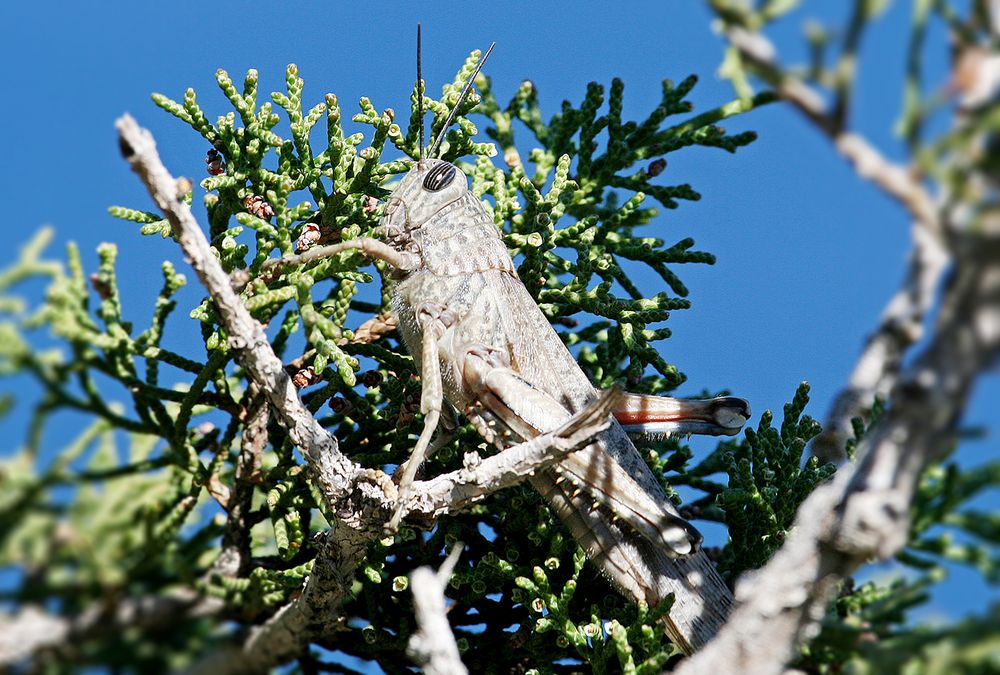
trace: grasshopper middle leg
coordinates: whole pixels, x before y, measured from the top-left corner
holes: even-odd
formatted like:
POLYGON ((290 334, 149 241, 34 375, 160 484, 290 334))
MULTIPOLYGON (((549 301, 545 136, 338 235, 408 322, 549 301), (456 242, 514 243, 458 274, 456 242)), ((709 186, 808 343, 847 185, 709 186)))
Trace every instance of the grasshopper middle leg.
MULTIPOLYGON (((417 307, 416 317, 422 333, 421 376, 422 383, 421 402, 421 411, 424 415, 424 425, 419 438, 410 457, 402 467, 402 474, 399 485, 400 504, 410 488, 420 465, 426 457, 427 450, 440 420, 443 402, 443 391, 440 366, 440 343, 447 332, 453 329, 457 321, 457 316, 443 305, 427 303, 417 307)), ((400 505, 386 528, 395 532, 404 514, 400 505)))

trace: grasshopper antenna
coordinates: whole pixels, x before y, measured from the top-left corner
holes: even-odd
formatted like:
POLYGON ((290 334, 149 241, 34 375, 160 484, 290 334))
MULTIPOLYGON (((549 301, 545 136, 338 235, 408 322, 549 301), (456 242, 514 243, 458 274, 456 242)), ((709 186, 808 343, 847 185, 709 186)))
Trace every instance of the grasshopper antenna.
POLYGON ((454 119, 462 102, 470 90, 475 79, 495 46, 496 42, 493 42, 478 63, 475 69, 466 82, 455 105, 446 120, 445 123, 427 154, 428 157, 433 157, 454 119))
POLYGON ((417 95, 418 101, 417 105, 418 117, 420 123, 419 132, 419 144, 418 161, 424 160, 424 122, 423 99, 423 84, 421 68, 421 25, 418 21, 417 28, 416 57, 417 79, 417 95))

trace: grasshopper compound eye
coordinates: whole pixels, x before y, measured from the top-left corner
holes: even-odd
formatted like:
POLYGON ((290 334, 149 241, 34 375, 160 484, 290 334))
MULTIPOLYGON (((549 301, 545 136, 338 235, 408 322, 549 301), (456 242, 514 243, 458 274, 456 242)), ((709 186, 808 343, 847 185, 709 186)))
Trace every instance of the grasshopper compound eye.
POLYGON ((455 166, 447 162, 441 162, 433 167, 428 173, 424 179, 423 184, 423 188, 430 192, 438 192, 450 184, 454 178, 457 170, 455 166))

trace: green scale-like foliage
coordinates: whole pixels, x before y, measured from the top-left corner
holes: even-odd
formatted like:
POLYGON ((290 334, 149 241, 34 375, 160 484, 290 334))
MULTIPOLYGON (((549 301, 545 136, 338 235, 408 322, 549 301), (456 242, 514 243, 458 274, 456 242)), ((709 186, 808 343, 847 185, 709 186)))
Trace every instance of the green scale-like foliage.
MULTIPOLYGON (((163 285, 142 331, 122 319, 114 245, 102 245, 98 270, 87 280, 77 249, 70 247, 68 268, 40 259, 44 236, 26 247, 18 263, 0 277, 1 309, 16 320, 0 325, 0 372, 30 372, 44 387, 25 449, 4 465, 0 495, 0 561, 26 570, 25 584, 5 597, 15 602, 40 601, 67 613, 113 598, 164 596, 180 592, 224 602, 223 616, 245 627, 262 623, 300 590, 316 554, 313 535, 329 527, 298 453, 274 418, 247 432, 262 398, 247 383, 207 298, 190 311, 204 338, 204 353, 184 356, 160 344, 185 277, 164 262, 163 285), (64 408, 89 415, 94 424, 51 462, 39 461, 46 425, 64 408), (47 301, 33 314, 8 289, 28 277, 48 279, 47 301), (71 351, 34 351, 24 331, 47 326, 71 351), (106 381, 124 385, 130 409, 107 402, 106 381), (245 554, 239 569, 227 568, 219 543, 245 554)), ((335 95, 305 111, 302 78, 289 65, 285 90, 258 104, 258 73, 249 71, 240 91, 223 70, 216 79, 234 111, 210 121, 190 89, 179 103, 156 93, 153 102, 192 127, 220 157, 202 184, 210 240, 252 314, 269 328, 275 350, 303 380, 303 399, 353 460, 372 467, 391 467, 405 460, 421 427, 418 378, 397 334, 361 324, 387 312, 390 287, 381 268, 354 252, 263 275, 265 260, 292 253, 306 233, 330 242, 372 235, 385 197, 419 152, 416 86, 406 132, 365 98, 353 120, 371 132, 346 135, 335 95)), ((525 82, 506 106, 498 104, 487 78, 481 75, 439 150, 440 157, 459 162, 493 213, 529 290, 596 385, 625 381, 635 391, 667 393, 684 379, 658 352, 670 311, 689 307, 678 266, 714 261, 686 238, 670 242, 649 234, 657 210, 646 197, 669 209, 699 196, 689 185, 659 182, 667 154, 695 144, 733 150, 753 140, 752 133, 728 135, 715 123, 774 98, 766 94, 692 116, 687 98, 696 80, 664 84, 661 104, 642 122, 622 120, 623 84, 590 85, 579 107, 567 103, 545 123, 533 85, 525 82), (478 121, 499 146, 505 167, 495 166, 496 144, 476 141, 478 121)), ((370 547, 344 608, 346 621, 332 646, 397 673, 408 666, 403 647, 415 627, 406 576, 418 564, 440 565, 445 551, 460 540, 466 547, 447 593, 454 602, 449 618, 472 672, 573 670, 583 660, 595 672, 660 672, 677 654, 655 622, 669 607, 634 607, 599 576, 533 490, 518 486, 423 530, 410 526, 370 547)), ((743 443, 725 442, 699 462, 680 440, 648 441, 639 447, 678 505, 677 485, 695 492, 683 512, 728 525, 731 543, 718 554, 729 575, 761 565, 780 543, 802 498, 831 471, 802 461, 805 444, 819 428, 802 414, 807 390, 801 387, 777 431, 768 413, 743 443)), ((148 670, 179 669, 221 636, 208 619, 130 629, 123 637, 94 630, 78 636, 78 660, 148 670)), ((455 468, 467 450, 489 451, 467 424, 426 464, 428 474, 455 468)), ((438 99, 423 96, 423 108, 432 114, 431 138, 438 134, 479 54, 473 53, 438 99)), ((113 206, 111 214, 140 224, 140 233, 171 236, 160 214, 113 206)), ((939 500, 947 513, 953 506, 951 482, 939 500)))
POLYGON ((815 487, 833 474, 833 465, 821 465, 814 456, 802 463, 805 445, 822 430, 816 421, 802 413, 808 400, 809 386, 802 382, 791 402, 784 406, 784 418, 780 429, 773 428, 770 410, 763 414, 756 430, 746 429, 746 439, 727 457, 728 489, 720 493, 715 503, 725 514, 725 521, 729 526, 731 546, 720 565, 720 570, 734 577, 746 570, 761 567, 780 546, 793 522, 798 506, 815 487))

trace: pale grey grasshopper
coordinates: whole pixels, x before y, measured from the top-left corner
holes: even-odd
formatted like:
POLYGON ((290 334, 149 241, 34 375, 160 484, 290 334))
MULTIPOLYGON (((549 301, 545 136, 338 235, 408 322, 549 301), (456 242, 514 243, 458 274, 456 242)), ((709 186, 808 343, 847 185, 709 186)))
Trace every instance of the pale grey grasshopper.
MULTIPOLYGON (((359 238, 273 261, 269 267, 301 264, 345 251, 357 250, 390 264, 395 281, 392 304, 404 340, 421 373, 424 427, 399 481, 401 494, 409 489, 440 421, 445 401, 471 419, 487 440, 504 446, 559 427, 599 395, 519 279, 510 255, 486 205, 470 191, 467 176, 454 163, 432 158, 487 55, 486 51, 425 158, 422 137, 420 157, 389 197, 375 238, 359 238)), ((667 626, 672 637, 687 652, 709 639, 728 609, 730 595, 699 548, 702 536, 676 512, 626 433, 626 428, 655 433, 733 435, 751 415, 746 401, 736 398, 693 400, 626 394, 615 413, 617 419, 586 448, 567 457, 552 469, 528 478, 534 488, 542 494, 592 560, 626 594, 654 605, 673 592, 676 602, 667 626)), ((389 527, 396 527, 402 514, 397 512, 389 527)))

